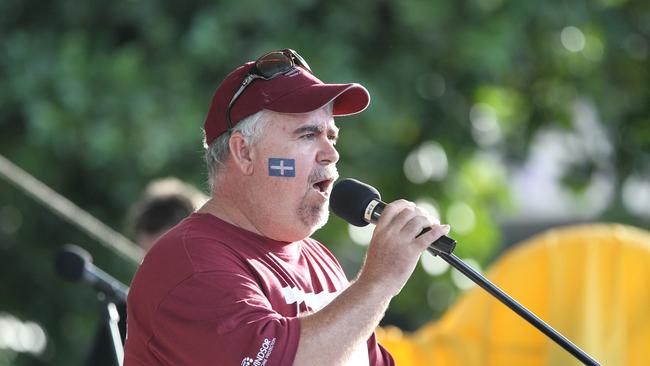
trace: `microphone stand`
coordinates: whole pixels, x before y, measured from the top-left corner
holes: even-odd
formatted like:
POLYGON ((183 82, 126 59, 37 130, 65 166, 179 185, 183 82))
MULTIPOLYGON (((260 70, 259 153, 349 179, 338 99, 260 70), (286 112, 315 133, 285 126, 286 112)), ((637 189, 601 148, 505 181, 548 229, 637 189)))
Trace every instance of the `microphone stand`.
MULTIPOLYGON (((74 282, 83 281, 92 284, 96 292, 97 298, 102 305, 103 320, 110 337, 111 349, 115 365, 122 366, 124 357, 124 350, 119 328, 119 324, 120 316, 116 304, 126 303, 128 288, 124 285, 103 271, 92 264, 92 257, 87 251, 80 247, 70 244, 66 244, 58 254, 56 258, 55 265, 56 271, 65 279, 74 282)), ((99 340, 104 341, 104 334, 101 334, 99 340)), ((97 352, 96 348, 92 352, 97 352)))
POLYGON ((98 297, 104 305, 104 320, 110 335, 111 350, 115 360, 115 364, 119 366, 123 366, 124 352, 122 341, 118 324, 120 319, 116 304, 112 298, 104 295, 103 293, 99 293, 98 297))
POLYGON ((431 245, 427 250, 435 256, 439 256, 474 282, 527 321, 583 363, 589 366, 600 366, 599 363, 562 335, 512 298, 452 253, 456 243, 453 239, 443 236, 431 245))

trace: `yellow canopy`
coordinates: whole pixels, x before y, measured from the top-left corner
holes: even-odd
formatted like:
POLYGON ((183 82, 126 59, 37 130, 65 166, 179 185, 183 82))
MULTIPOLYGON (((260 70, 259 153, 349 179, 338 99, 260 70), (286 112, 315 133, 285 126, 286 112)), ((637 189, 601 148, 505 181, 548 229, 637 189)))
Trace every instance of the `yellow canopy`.
MULTIPOLYGON (((649 366, 650 360, 650 233, 631 227, 619 225, 594 224, 553 230, 516 246, 493 264, 487 276, 491 281, 603 365, 649 366)), ((399 366, 417 365, 508 366, 565 366, 582 364, 566 351, 481 288, 475 287, 462 296, 439 321, 429 323, 413 334, 405 334, 393 327, 378 330, 379 341, 393 354, 399 366)))

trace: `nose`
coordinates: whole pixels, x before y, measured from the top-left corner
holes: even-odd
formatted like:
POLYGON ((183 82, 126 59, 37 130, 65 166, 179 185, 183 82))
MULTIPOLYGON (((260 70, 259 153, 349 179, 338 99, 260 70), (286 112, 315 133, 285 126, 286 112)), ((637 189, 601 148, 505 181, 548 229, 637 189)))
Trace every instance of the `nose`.
POLYGON ((323 165, 334 164, 339 160, 339 154, 335 146, 333 141, 325 138, 323 143, 322 143, 319 151, 317 155, 317 159, 318 163, 323 165))

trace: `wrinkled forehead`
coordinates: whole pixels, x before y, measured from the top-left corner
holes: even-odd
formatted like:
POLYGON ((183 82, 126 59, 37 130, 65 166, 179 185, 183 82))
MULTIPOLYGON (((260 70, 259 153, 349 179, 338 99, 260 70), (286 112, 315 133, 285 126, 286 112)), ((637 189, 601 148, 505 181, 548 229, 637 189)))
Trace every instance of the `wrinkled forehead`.
POLYGON ((316 127, 323 131, 333 132, 338 133, 339 128, 337 127, 330 108, 322 108, 311 112, 303 113, 282 113, 267 111, 268 122, 270 126, 277 127, 288 132, 292 132, 294 129, 298 129, 302 127, 309 126, 316 127))

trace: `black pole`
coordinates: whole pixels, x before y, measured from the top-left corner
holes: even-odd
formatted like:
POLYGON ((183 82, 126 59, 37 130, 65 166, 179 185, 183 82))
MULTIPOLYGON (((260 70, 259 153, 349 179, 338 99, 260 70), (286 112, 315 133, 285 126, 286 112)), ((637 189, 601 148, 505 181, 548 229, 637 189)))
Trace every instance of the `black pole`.
POLYGON ((539 330, 586 365, 593 366, 600 366, 600 364, 574 344, 508 295, 452 253, 444 251, 438 251, 432 246, 427 249, 431 254, 440 256, 444 260, 504 304, 539 330))

